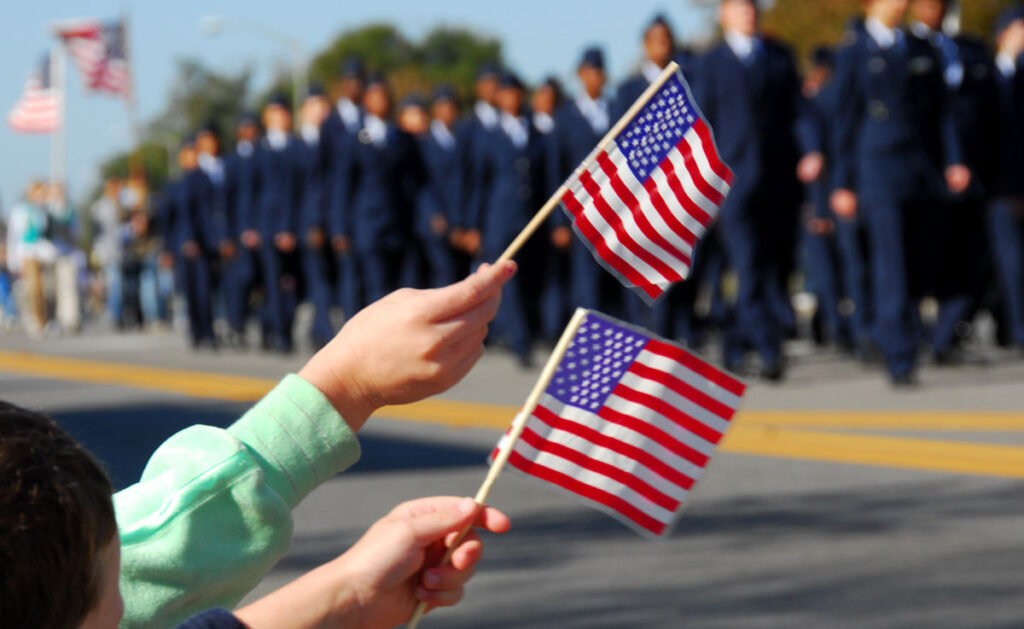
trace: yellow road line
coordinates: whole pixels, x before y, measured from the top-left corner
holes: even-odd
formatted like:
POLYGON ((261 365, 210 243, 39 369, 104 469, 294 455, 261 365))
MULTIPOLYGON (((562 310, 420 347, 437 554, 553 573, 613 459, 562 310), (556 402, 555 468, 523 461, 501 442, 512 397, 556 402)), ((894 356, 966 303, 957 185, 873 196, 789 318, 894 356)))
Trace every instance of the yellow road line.
POLYGON ((257 401, 274 386, 275 381, 265 379, 105 362, 90 360, 55 357, 22 352, 0 351, 0 371, 10 372, 46 378, 120 386, 176 393, 194 397, 241 401, 257 401))
POLYGON ((782 429, 738 425, 729 430, 721 445, 721 451, 752 455, 912 469, 951 473, 993 476, 1024 479, 1024 447, 1018 447, 830 432, 782 429))
MULTIPOLYGON (((1003 446, 834 432, 838 429, 877 430, 985 431, 1006 432, 1024 431, 1024 413, 919 411, 815 411, 751 410, 740 413, 722 445, 722 451, 765 456, 1019 478, 1024 478, 1024 447, 1003 446)), ((0 351, 0 371, 24 374, 38 377, 164 391, 196 397, 248 402, 257 400, 274 386, 274 380, 12 352, 0 351)), ((434 399, 408 405, 387 407, 376 413, 382 417, 465 428, 472 427, 502 430, 508 426, 518 407, 434 399)))

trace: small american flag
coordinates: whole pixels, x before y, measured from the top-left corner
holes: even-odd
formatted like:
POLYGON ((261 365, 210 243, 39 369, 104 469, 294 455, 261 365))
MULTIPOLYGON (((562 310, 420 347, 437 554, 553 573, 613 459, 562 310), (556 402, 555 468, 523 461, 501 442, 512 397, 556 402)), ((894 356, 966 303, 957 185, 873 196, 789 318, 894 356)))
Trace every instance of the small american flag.
POLYGON ((51 133, 60 127, 60 104, 55 90, 51 84, 50 71, 50 54, 44 54, 39 65, 30 72, 21 97, 9 113, 7 119, 10 126, 14 131, 24 133, 51 133))
POLYGON ((570 176, 562 201, 576 230, 601 264, 649 303, 659 298, 672 284, 688 277, 696 243, 706 232, 729 191, 733 177, 729 168, 720 160, 711 130, 702 118, 682 74, 677 70, 660 87, 618 135, 604 149, 600 148, 588 159, 589 165, 570 176))
POLYGON ((57 34, 64 42, 71 57, 82 76, 83 84, 87 90, 121 94, 127 101, 131 101, 133 97, 131 70, 126 50, 125 25, 124 21, 102 22, 98 20, 89 19, 62 24, 56 28, 57 34))
MULTIPOLYGON (((679 346, 598 313, 588 311, 544 393, 530 416, 508 459, 510 464, 522 472, 561 487, 647 535, 665 536, 682 510, 688 495, 727 429, 745 391, 745 384, 686 352, 679 346)), ((504 441, 491 454, 497 457, 504 441)))

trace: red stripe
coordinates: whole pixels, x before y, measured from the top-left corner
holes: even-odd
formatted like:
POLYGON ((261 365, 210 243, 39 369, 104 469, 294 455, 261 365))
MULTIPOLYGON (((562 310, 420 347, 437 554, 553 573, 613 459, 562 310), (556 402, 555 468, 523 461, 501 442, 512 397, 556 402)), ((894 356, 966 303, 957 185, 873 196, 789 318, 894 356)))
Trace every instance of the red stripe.
POLYGON ((605 448, 632 459, 640 463, 663 478, 689 491, 695 481, 668 465, 663 461, 642 449, 609 436, 599 431, 571 420, 561 417, 545 407, 538 405, 533 414, 535 418, 553 428, 574 434, 597 446, 605 448))
POLYGON ((680 363, 687 368, 731 393, 737 396, 744 396, 746 385, 740 381, 676 346, 653 339, 652 338, 644 348, 653 353, 670 359, 680 363))
POLYGON ((588 485, 570 476, 527 459, 516 452, 512 452, 509 463, 523 472, 559 486, 571 492, 597 503, 605 506, 615 511, 644 529, 658 535, 662 534, 666 527, 666 523, 661 522, 641 511, 623 499, 603 490, 588 485))
POLYGON ((717 416, 727 421, 731 419, 735 412, 734 409, 711 397, 698 389, 666 372, 643 364, 636 360, 630 367, 628 371, 642 378, 656 382, 671 390, 717 416))
POLYGON ((684 189, 674 166, 669 159, 664 159, 659 167, 664 174, 669 186, 688 212, 705 227, 708 227, 712 221, 711 216, 692 199, 684 189))
POLYGON ((601 258, 616 271, 630 284, 638 288, 653 299, 657 299, 663 292, 658 286, 650 284, 638 271, 610 249, 598 231, 584 214, 582 206, 571 191, 567 191, 562 199, 569 211, 575 218, 575 224, 585 237, 597 251, 601 258))
POLYGON ((608 176, 613 190, 626 204, 644 235, 649 239, 688 267, 692 264, 690 257, 668 242, 649 221, 639 201, 622 181, 615 166, 608 157, 606 153, 602 153, 598 158, 598 163, 603 172, 608 176))
POLYGON ((692 180, 700 193, 717 206, 720 206, 724 200, 724 196, 717 190, 712 187, 706 180, 700 171, 691 147, 685 137, 676 145, 684 159, 684 164, 691 177, 692 180))
POLYGON ((615 213, 601 194, 601 189, 588 171, 580 174, 580 181, 584 188, 590 196, 595 207, 604 220, 613 230, 618 240, 635 255, 670 282, 677 282, 683 279, 678 273, 640 245, 630 236, 618 215, 615 213))
POLYGON ((613 480, 627 487, 662 508, 673 511, 679 507, 679 502, 659 491, 638 477, 615 466, 588 456, 579 451, 567 446, 547 440, 529 428, 525 428, 520 437, 522 441, 539 451, 548 453, 566 460, 582 468, 613 480))
POLYGON ((621 383, 613 390, 612 394, 634 403, 644 406, 666 417, 684 429, 700 437, 713 444, 717 444, 720 440, 722 435, 717 431, 664 401, 651 395, 637 391, 621 383))
POLYGON ((695 246, 698 239, 696 235, 681 222, 667 205, 661 195, 653 178, 648 177, 643 184, 646 191, 651 200, 652 204, 669 226, 676 233, 692 246, 695 246))
POLYGON ((693 127, 698 133, 712 169, 716 175, 731 186, 734 177, 731 169, 724 164, 720 159, 715 146, 710 130, 702 119, 698 119, 693 127))
POLYGON ((709 457, 674 438, 664 431, 647 422, 605 406, 598 411, 597 415, 605 420, 636 432, 648 438, 697 466, 702 468, 707 465, 709 457))

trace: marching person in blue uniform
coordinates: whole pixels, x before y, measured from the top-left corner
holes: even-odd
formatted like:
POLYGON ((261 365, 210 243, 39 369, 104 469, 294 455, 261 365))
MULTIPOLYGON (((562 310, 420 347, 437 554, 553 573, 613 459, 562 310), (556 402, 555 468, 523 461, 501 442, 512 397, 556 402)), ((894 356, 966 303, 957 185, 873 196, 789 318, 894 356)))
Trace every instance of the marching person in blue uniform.
MULTIPOLYGON (((246 113, 239 118, 236 130, 235 150, 225 161, 225 205, 216 223, 221 255, 221 282, 230 334, 228 342, 237 347, 245 347, 245 324, 249 318, 250 300, 254 289, 262 283, 262 265, 260 261, 260 235, 255 222, 259 192, 258 159, 256 155, 259 142, 259 122, 256 114, 246 113)), ((261 313, 260 318, 264 343, 268 342, 265 318, 261 313)))
POLYGON ((287 354, 294 350, 292 331, 300 286, 299 226, 301 195, 299 142, 292 133, 292 119, 288 99, 282 95, 274 95, 264 108, 263 119, 266 132, 259 152, 261 185, 258 206, 257 224, 260 233, 261 251, 267 300, 267 317, 272 336, 271 349, 287 354))
POLYGON ((211 304, 209 324, 204 319, 203 326, 210 326, 210 336, 213 336, 213 312, 214 294, 224 294, 217 290, 219 286, 220 257, 227 252, 222 249, 218 224, 226 213, 226 177, 224 163, 220 156, 220 131, 215 122, 207 122, 199 128, 195 136, 195 143, 197 155, 196 182, 198 221, 202 223, 201 234, 199 238, 200 246, 207 261, 207 278, 202 289, 210 293, 201 298, 211 304))
POLYGON ((950 364, 963 360, 962 342, 970 335, 971 324, 989 286, 990 266, 986 219, 986 196, 991 184, 993 157, 990 149, 998 131, 994 124, 996 100, 995 68, 989 50, 983 42, 965 35, 949 36, 943 32, 943 23, 953 0, 913 0, 911 5, 912 21, 909 29, 910 35, 930 44, 939 56, 964 163, 973 173, 971 184, 962 194, 946 196, 935 212, 934 292, 939 301, 940 307, 932 338, 933 355, 939 364, 950 364))
MULTIPOLYGON (((476 171, 479 165, 477 161, 478 154, 498 124, 499 112, 496 103, 499 79, 502 73, 496 64, 486 63, 479 68, 474 87, 475 101, 466 124, 465 135, 465 147, 462 153, 465 178, 464 198, 469 199, 472 193, 470 187, 478 178, 476 171)), ((456 247, 472 258, 480 254, 481 234, 469 225, 465 208, 456 208, 456 214, 451 217, 452 225, 452 240, 456 247)))
POLYGON ((344 160, 346 166, 336 182, 340 190, 338 207, 342 211, 330 215, 332 240, 343 238, 351 243, 356 270, 363 282, 364 293, 359 304, 373 303, 399 287, 406 248, 411 235, 413 204, 410 191, 416 189, 414 179, 421 176, 414 139, 390 121, 392 98, 390 89, 383 76, 375 74, 367 76, 365 92, 363 125, 344 160))
POLYGON ((326 235, 326 191, 329 175, 326 142, 321 133, 323 124, 329 113, 331 106, 319 85, 312 84, 300 111, 300 130, 297 154, 299 171, 296 176, 299 183, 300 213, 298 232, 301 239, 300 250, 306 300, 315 308, 311 334, 311 340, 314 347, 321 348, 335 335, 330 316, 332 302, 332 262, 326 235))
POLYGON ((720 11, 724 40, 695 61, 694 95, 714 130, 722 157, 735 172, 735 181, 722 209, 717 230, 729 265, 737 274, 738 292, 732 314, 723 333, 723 353, 726 366, 731 369, 741 368, 747 348, 755 349, 761 358, 761 375, 768 380, 779 380, 784 372, 782 345, 784 332, 792 323, 784 282, 794 254, 801 191, 797 178, 798 151, 794 128, 800 105, 800 85, 792 54, 786 46, 760 33, 758 8, 752 0, 723 0, 720 11))
MULTIPOLYGON (((550 160, 555 173, 554 180, 559 183, 564 182, 592 151, 608 131, 612 123, 613 102, 605 95, 606 75, 604 52, 599 48, 591 47, 584 51, 577 67, 580 89, 576 97, 561 108, 556 117, 556 129, 557 139, 554 156, 550 160)), ((614 296, 618 289, 616 279, 602 269, 581 239, 572 236, 569 218, 560 210, 552 214, 552 243, 554 247, 571 250, 570 273, 568 296, 574 306, 592 309, 611 310, 618 305, 614 296)))
MULTIPOLYGON (((670 62, 675 61, 685 70, 688 65, 686 55, 677 45, 673 30, 666 17, 658 13, 646 27, 643 34, 643 50, 644 58, 637 72, 622 82, 618 88, 612 104, 611 119, 612 124, 625 114, 632 105, 659 76, 670 62)), ((676 287, 651 309, 631 289, 620 287, 616 310, 620 309, 623 317, 635 324, 654 329, 663 334, 670 335, 668 329, 672 313, 678 311, 679 300, 695 293, 694 285, 699 281, 693 275, 686 285, 676 287)))
POLYGON ((962 160, 940 56, 931 44, 909 36, 900 28, 907 8, 905 1, 871 0, 866 3, 867 15, 863 25, 850 31, 838 55, 836 77, 838 106, 834 182, 831 204, 840 219, 863 213, 869 232, 875 312, 875 339, 885 356, 890 378, 895 386, 913 385, 921 325, 915 309, 924 286, 928 224, 946 189, 956 195, 965 192, 972 177, 962 160))
MULTIPOLYGON (((483 142, 478 142, 475 148, 478 167, 474 169, 474 180, 470 199, 467 204, 467 226, 481 234, 480 259, 489 262, 495 261, 526 225, 545 200, 542 193, 550 187, 549 172, 546 166, 545 141, 525 112, 525 88, 517 76, 510 72, 502 74, 497 100, 500 113, 496 126, 483 142)), ((505 286, 501 306, 493 326, 494 336, 505 341, 524 367, 530 364, 531 339, 528 322, 528 314, 521 283, 515 277, 505 286)), ((527 253, 520 258, 527 261, 532 255, 527 253)))
MULTIPOLYGON (((535 260, 525 261, 528 265, 523 269, 524 281, 524 294, 529 301, 535 296, 539 307, 536 328, 544 340, 555 341, 570 318, 573 306, 570 301, 570 295, 566 288, 571 280, 571 246, 573 238, 570 230, 566 228, 564 213, 556 212, 549 218, 545 227, 536 237, 538 241, 537 247, 544 253, 535 260), (531 270, 531 264, 537 268, 531 270)), ((538 203, 542 204, 552 195, 563 180, 557 171, 558 124, 556 115, 564 100, 564 91, 558 78, 548 77, 533 92, 530 103, 531 121, 541 140, 546 157, 545 162, 548 173, 536 194, 538 203)))
POLYGON ((422 243, 429 271, 428 285, 435 288, 452 283, 457 277, 454 254, 450 240, 450 229, 453 217, 461 206, 463 197, 464 175, 461 152, 464 148, 466 123, 460 123, 456 91, 451 86, 442 84, 435 89, 432 99, 430 124, 427 130, 419 139, 420 153, 424 167, 425 181, 418 195, 416 206, 416 232, 422 243))
POLYGON ((996 164, 992 177, 990 216, 990 234, 996 269, 1005 305, 1005 319, 1009 328, 1009 339, 1018 353, 1024 354, 1024 56, 1024 6, 1005 10, 997 19, 994 28, 997 50, 995 59, 997 91, 997 124, 999 131, 993 150, 996 164))
POLYGON ((840 258, 836 241, 836 224, 829 202, 831 186, 828 170, 834 157, 831 145, 835 107, 835 87, 831 80, 834 67, 834 52, 826 47, 818 47, 812 53, 812 67, 804 82, 803 93, 805 100, 798 123, 798 138, 803 156, 798 165, 798 177, 809 189, 802 222, 804 226, 803 241, 804 260, 808 284, 817 301, 816 322, 821 329, 821 341, 849 346, 853 339, 839 310, 843 293, 840 278, 840 258))
MULTIPOLYGON (((346 210, 342 207, 343 177, 358 131, 362 128, 364 112, 362 106, 363 93, 365 88, 365 70, 362 60, 356 57, 350 57, 344 61, 340 69, 338 85, 340 96, 324 123, 321 134, 325 149, 329 176, 329 185, 325 192, 328 196, 326 208, 329 229, 333 229, 330 221, 337 220, 346 210)), ((346 235, 331 232, 331 247, 335 253, 336 298, 347 316, 351 317, 359 308, 359 297, 361 290, 361 279, 357 273, 351 252, 351 244, 346 235)))
POLYGON ((204 215, 200 197, 200 180, 203 176, 197 171, 197 154, 193 138, 189 137, 184 142, 179 152, 180 177, 169 186, 165 194, 164 205, 160 212, 162 231, 165 235, 164 250, 174 256, 176 278, 179 289, 184 295, 188 316, 190 341, 193 348, 216 347, 212 321, 212 304, 209 247, 211 235, 212 216, 204 215))
POLYGON ((430 228, 430 219, 420 213, 424 208, 421 204, 422 196, 429 191, 422 152, 422 140, 429 128, 431 120, 424 97, 419 92, 411 92, 399 101, 396 110, 396 123, 399 130, 414 139, 410 146, 411 155, 409 161, 417 176, 406 178, 406 185, 411 187, 403 195, 413 203, 411 218, 413 222, 410 230, 408 244, 403 253, 404 257, 400 280, 400 284, 405 287, 424 288, 431 285, 432 266, 428 258, 428 248, 436 244, 439 238, 442 242, 447 238, 446 230, 439 236, 435 236, 430 228))

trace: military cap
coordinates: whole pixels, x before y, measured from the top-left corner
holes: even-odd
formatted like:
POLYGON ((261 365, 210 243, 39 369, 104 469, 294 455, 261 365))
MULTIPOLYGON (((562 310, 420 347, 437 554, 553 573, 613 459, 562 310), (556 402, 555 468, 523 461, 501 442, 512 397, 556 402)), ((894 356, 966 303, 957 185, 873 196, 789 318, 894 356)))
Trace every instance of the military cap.
POLYGON ((504 71, 499 78, 499 86, 502 88, 512 88, 514 89, 525 90, 525 86, 518 76, 513 71, 504 71))
POLYGON ((431 99, 433 103, 444 101, 457 102, 457 94, 455 89, 451 84, 445 83, 441 83, 434 88, 431 99))
POLYGON ((582 55, 579 67, 590 67, 603 71, 605 68, 605 61, 602 49, 595 47, 590 47, 585 49, 582 55))
POLYGON ((361 58, 354 56, 350 56, 343 61, 339 69, 339 76, 344 79, 356 79, 363 80, 366 74, 364 64, 361 58))

